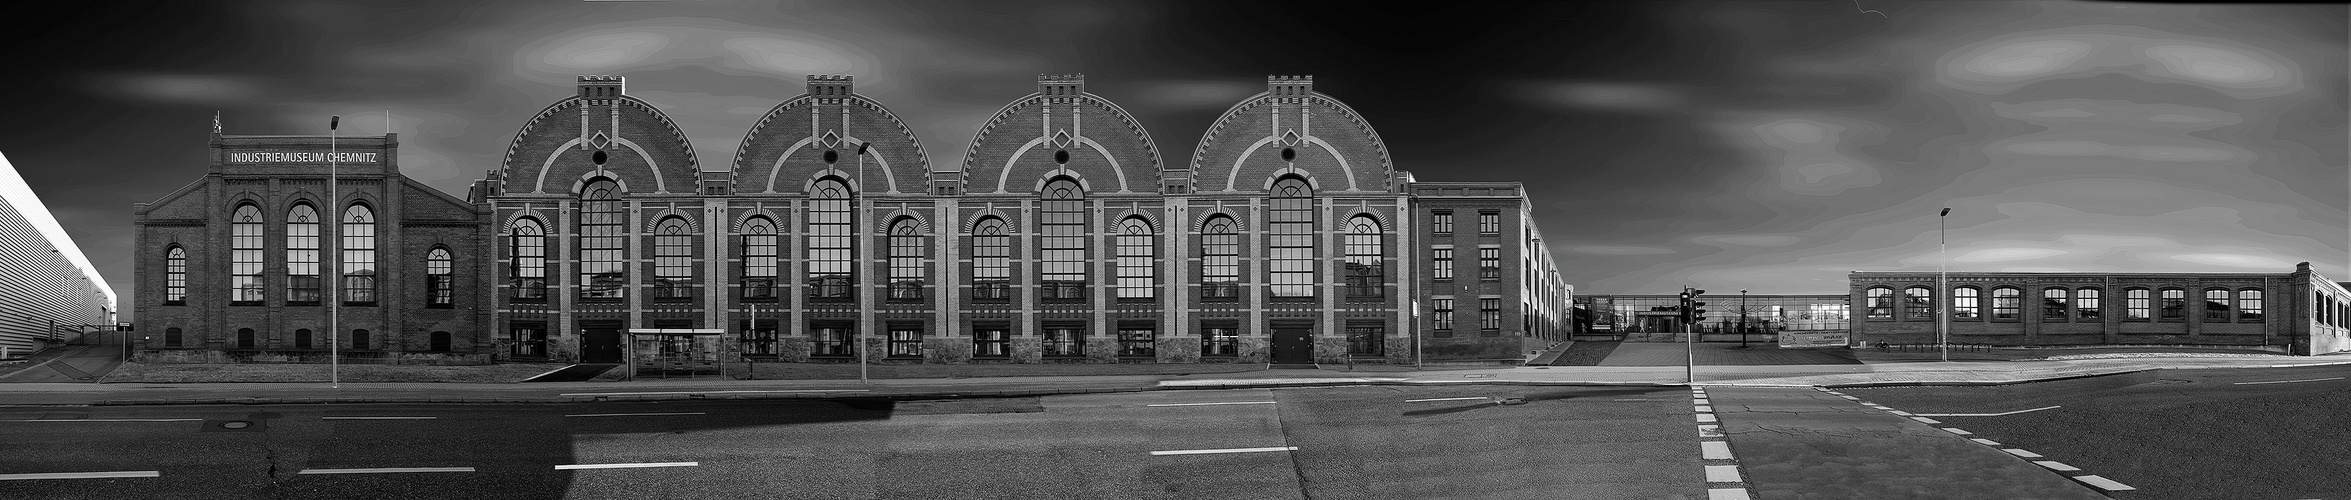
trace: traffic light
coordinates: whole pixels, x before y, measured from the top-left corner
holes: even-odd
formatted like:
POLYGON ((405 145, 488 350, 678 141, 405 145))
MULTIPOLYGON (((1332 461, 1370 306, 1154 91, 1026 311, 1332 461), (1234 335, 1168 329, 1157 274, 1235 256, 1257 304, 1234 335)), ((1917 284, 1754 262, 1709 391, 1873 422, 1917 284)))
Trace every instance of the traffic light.
POLYGON ((1707 292, 1702 289, 1690 289, 1689 293, 1691 300, 1689 309, 1690 323, 1694 324, 1703 320, 1705 316, 1706 310, 1702 307, 1706 306, 1706 302, 1696 300, 1707 292))
POLYGON ((1690 323, 1691 317, 1690 313, 1694 296, 1690 288, 1686 287, 1679 295, 1679 302, 1675 309, 1679 320, 1685 325, 1690 323))

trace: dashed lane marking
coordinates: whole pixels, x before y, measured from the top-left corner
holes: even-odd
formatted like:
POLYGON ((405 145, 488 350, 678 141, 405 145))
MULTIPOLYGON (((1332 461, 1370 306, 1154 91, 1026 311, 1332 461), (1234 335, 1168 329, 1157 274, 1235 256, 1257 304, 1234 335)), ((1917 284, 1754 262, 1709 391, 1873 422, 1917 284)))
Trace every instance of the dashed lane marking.
POLYGON ((1708 490, 1708 500, 1752 500, 1744 488, 1714 488, 1708 490))
POLYGON ((1998 413, 1921 413, 1915 414, 1916 416, 1939 417, 1989 417, 2013 415, 2017 414, 2061 408, 2063 406, 2051 406, 2047 407, 2029 409, 1998 413))
POLYGON ((622 463, 588 464, 554 465, 554 470, 606 469, 625 468, 686 467, 697 467, 699 462, 660 462, 658 463, 622 463))
POLYGON ((115 471, 111 472, 89 472, 0 474, 0 480, 37 480, 60 479, 134 478, 139 477, 160 477, 159 471, 115 471))
MULTIPOLYGON (((1193 406, 1235 405, 1273 404, 1277 403, 1273 401, 1249 401, 1247 402, 1218 402, 1196 403, 1147 404, 1148 407, 1170 407, 1193 406)), ((1472 398, 1475 399, 1484 399, 1482 398, 1472 398)))
POLYGON ((437 419, 435 416, 322 416, 321 418, 325 420, 414 420, 437 419))
POLYGON ((2074 476, 2073 478, 2086 484, 2110 491, 2116 491, 2135 490, 2136 488, 2105 478, 2094 475, 2085 475, 2081 476, 2074 476))
POLYGON ((2327 378, 2310 379, 2294 380, 2272 381, 2246 382, 2242 382, 2232 383, 2235 385, 2247 385, 2270 384, 2286 383, 2309 382, 2321 381, 2338 380, 2344 379, 2346 377, 2331 377, 2327 378))
POLYGON ((1701 405, 1699 406, 1695 406, 1695 411, 1702 412, 1712 412, 1711 406, 1705 405, 1701 405))
POLYGON ((1941 429, 1958 435, 1971 435, 1974 433, 1957 428, 1946 427, 1941 429))
POLYGON ((1725 437, 1724 433, 1719 425, 1699 425, 1699 437, 1725 437))
POLYGON ((1446 401, 1482 400, 1490 400, 1490 397, 1457 397, 1453 398, 1437 398, 1419 399, 1407 400, 1404 402, 1423 402, 1446 401))
POLYGON ((1979 438, 1971 438, 1971 440, 1977 443, 1986 445, 1991 446, 2001 446, 2001 443, 1992 440, 1979 438))
POLYGON ((1699 422, 1712 423, 1717 422, 1717 418, 1711 414, 1697 414, 1695 419, 1699 422))
POLYGON ((405 468, 359 468, 337 469, 308 469, 302 470, 297 474, 306 475, 329 474, 357 474, 380 473, 429 473, 452 472, 475 472, 475 467, 409 467, 405 468))
POLYGON ((1912 419, 1923 423, 1932 424, 1938 424, 1942 422, 1930 418, 1915 416, 1913 416, 1912 419))
POLYGON ((1158 456, 1171 455, 1214 454, 1294 451, 1299 448, 1295 446, 1280 447, 1243 448, 1227 449, 1168 450, 1160 451, 1150 451, 1150 455, 1158 456))
POLYGON ((564 415, 567 417, 599 417, 622 416, 667 416, 690 415, 703 415, 706 413, 700 412, 657 412, 655 413, 620 413, 598 414, 576 414, 564 415))
POLYGON ((1702 458, 1707 459, 1713 459, 1728 460, 1735 459, 1726 442, 1720 441, 1701 441, 1702 454, 1702 458))
POLYGON ((2042 455, 2022 449, 2012 448, 2004 448, 2003 451, 2022 458, 2044 458, 2042 455))
POLYGON ((2055 461, 2032 461, 2036 464, 2057 471, 2079 471, 2081 469, 2055 461))
POLYGON ((1733 483, 1741 481, 1737 466, 1731 465, 1706 465, 1705 468, 1705 475, 1706 481, 1712 483, 1733 482, 1733 483))

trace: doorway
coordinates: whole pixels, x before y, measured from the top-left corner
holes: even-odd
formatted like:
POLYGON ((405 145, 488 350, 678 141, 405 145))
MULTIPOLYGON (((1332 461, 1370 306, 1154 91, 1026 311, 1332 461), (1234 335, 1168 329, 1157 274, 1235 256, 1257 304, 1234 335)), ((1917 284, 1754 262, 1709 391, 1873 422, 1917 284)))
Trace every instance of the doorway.
POLYGON ((1300 323, 1274 323, 1271 328, 1273 349, 1271 362, 1277 364, 1314 364, 1314 346, 1311 321, 1300 323))
POLYGON ((582 333, 581 363, 618 363, 622 361, 621 340, 622 321, 580 321, 582 333))

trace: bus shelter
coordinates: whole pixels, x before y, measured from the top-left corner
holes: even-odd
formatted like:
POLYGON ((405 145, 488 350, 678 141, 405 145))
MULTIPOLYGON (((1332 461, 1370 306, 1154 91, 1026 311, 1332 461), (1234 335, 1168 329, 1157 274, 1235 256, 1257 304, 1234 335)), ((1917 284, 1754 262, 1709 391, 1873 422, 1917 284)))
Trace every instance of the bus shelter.
POLYGON ((629 377, 687 378, 718 377, 722 375, 720 362, 723 329, 638 328, 626 330, 629 348, 626 366, 630 367, 629 377))

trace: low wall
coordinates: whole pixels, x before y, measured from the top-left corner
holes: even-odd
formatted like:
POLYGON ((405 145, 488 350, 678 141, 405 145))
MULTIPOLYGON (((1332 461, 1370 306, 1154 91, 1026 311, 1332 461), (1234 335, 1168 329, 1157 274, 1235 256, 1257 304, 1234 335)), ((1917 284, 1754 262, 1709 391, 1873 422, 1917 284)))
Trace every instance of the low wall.
MULTIPOLYGON (((131 361, 140 363, 167 364, 285 363, 302 364, 326 364, 330 362, 330 352, 321 350, 215 350, 193 349, 164 349, 160 350, 138 350, 132 354, 131 361)), ((489 353, 454 353, 357 351, 341 353, 341 363, 350 364, 436 365, 449 366, 494 364, 489 353)))

